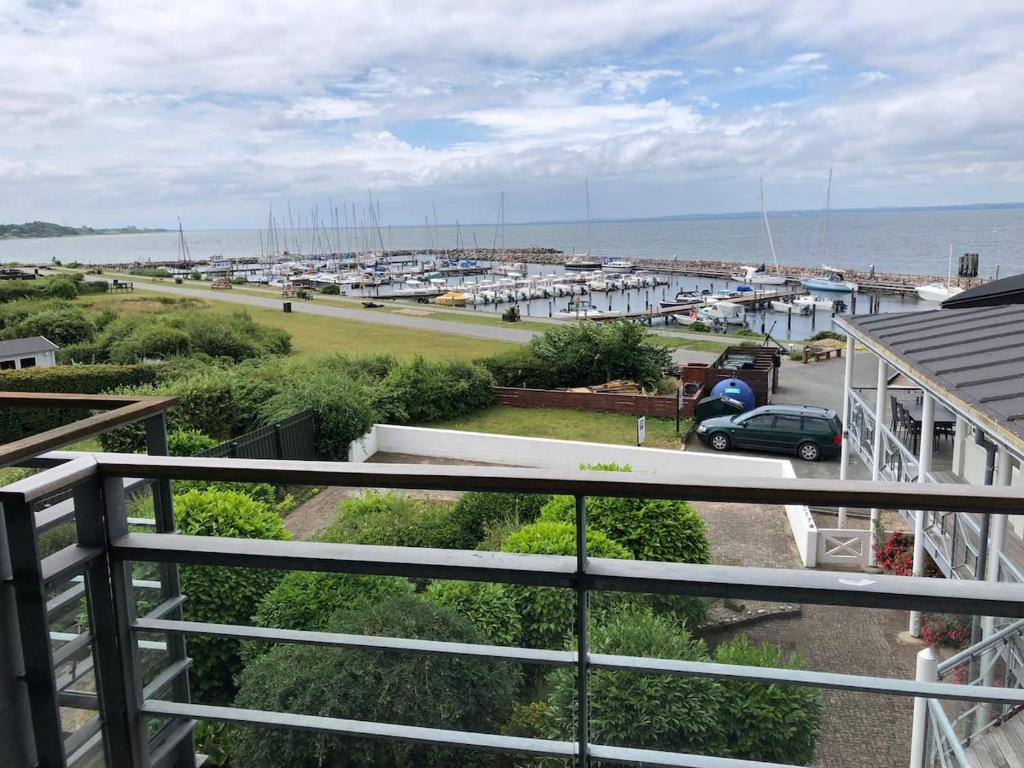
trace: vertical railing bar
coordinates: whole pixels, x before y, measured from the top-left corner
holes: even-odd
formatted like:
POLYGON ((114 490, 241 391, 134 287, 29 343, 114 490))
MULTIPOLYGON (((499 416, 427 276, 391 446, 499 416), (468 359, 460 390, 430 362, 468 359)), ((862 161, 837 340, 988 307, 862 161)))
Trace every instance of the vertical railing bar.
POLYGON ((0 699, 5 705, 0 712, 0 743, 8 747, 10 759, 18 766, 37 765, 38 759, 34 742, 31 706, 25 680, 20 628, 17 610, 17 600, 7 536, 4 508, 0 507, 0 673, 3 677, 0 683, 0 699))
POLYGON ((39 765, 57 768, 65 765, 62 730, 57 697, 46 607, 47 599, 42 577, 34 515, 31 505, 25 502, 8 501, 4 503, 4 519, 9 549, 12 580, 15 594, 23 664, 23 677, 28 693, 28 701, 39 765))
POLYGON ((578 765, 582 768, 590 768, 589 700, 588 685, 588 595, 585 578, 587 557, 586 514, 586 497, 582 495, 575 495, 576 549, 576 610, 577 650, 577 725, 578 765))
MULTIPOLYGON (((174 514, 171 481, 161 478, 154 483, 152 492, 157 533, 172 534, 176 528, 174 514)), ((147 450, 150 455, 169 455, 165 414, 161 412, 147 419, 145 424, 147 450)), ((165 563, 160 566, 162 589, 162 603, 180 596, 180 579, 177 565, 165 563)), ((168 662, 172 665, 187 658, 186 637, 176 633, 168 637, 168 662)), ((193 766, 195 762, 194 739, 188 738, 181 741, 175 749, 175 766, 193 766)), ((175 701, 190 703, 190 689, 188 671, 174 679, 173 694, 175 701)), ((180 606, 167 615, 172 618, 182 619, 182 612, 180 606)))

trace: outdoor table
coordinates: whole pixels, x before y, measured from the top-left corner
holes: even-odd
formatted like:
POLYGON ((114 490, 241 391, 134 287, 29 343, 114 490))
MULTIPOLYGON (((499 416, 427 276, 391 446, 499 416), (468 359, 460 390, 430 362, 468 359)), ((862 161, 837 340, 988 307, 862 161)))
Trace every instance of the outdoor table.
MULTIPOLYGON (((910 419, 917 424, 913 439, 913 451, 917 453, 921 424, 923 417, 923 404, 919 403, 906 403, 904 407, 910 419)), ((955 414, 943 405, 936 403, 934 409, 934 426, 951 428, 955 426, 956 418, 955 414)))

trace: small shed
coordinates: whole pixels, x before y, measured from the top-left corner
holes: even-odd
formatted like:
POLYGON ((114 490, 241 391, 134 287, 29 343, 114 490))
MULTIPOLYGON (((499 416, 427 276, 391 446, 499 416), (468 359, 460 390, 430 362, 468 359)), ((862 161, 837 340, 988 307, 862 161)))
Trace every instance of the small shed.
POLYGON ((60 347, 42 336, 36 336, 10 340, 0 341, 0 370, 12 370, 36 367, 51 367, 56 365, 56 351, 60 347))

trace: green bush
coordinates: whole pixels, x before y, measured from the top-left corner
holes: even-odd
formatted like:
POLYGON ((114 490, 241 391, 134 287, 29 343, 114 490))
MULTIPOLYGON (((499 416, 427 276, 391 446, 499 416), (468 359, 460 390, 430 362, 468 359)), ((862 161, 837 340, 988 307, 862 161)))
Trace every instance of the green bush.
POLYGON ((831 340, 835 340, 845 342, 847 339, 846 335, 832 330, 821 330, 808 339, 811 341, 819 341, 828 339, 831 340))
POLYGON ((326 541, 368 545, 442 548, 457 548, 461 538, 459 529, 452 518, 452 507, 449 503, 414 499, 389 492, 366 492, 362 496, 340 502, 337 516, 318 538, 326 541))
MULTIPOLYGON (((663 674, 653 675, 593 669, 589 674, 589 694, 591 709, 591 738, 595 743, 686 753, 711 754, 720 750, 722 729, 719 684, 713 680, 663 674)), ((640 606, 631 606, 599 616, 590 631, 589 648, 595 653, 694 661, 709 661, 704 641, 693 639, 684 624, 640 606)), ((575 727, 576 670, 559 669, 547 677, 550 694, 546 722, 547 737, 571 740, 575 727)))
POLYGON ((135 276, 139 276, 159 278, 168 278, 172 277, 172 273, 164 268, 138 267, 129 270, 129 274, 135 276))
POLYGON ((10 338, 17 338, 35 336, 44 336, 55 344, 62 346, 88 341, 94 333, 94 326, 79 310, 69 307, 44 310, 29 316, 19 322, 12 328, 8 328, 6 335, 10 338))
MULTIPOLYGON (((710 546, 705 522, 691 506, 683 501, 633 499, 612 497, 587 497, 587 523, 628 549, 632 559, 704 564, 710 562, 710 546)), ((542 509, 540 519, 575 524, 575 498, 568 496, 556 496, 542 509)))
POLYGON ((83 275, 58 275, 48 279, 42 285, 45 295, 55 298, 69 299, 73 299, 77 297, 79 292, 79 287, 82 283, 83 275))
MULTIPOLYGON (((125 386, 133 386, 155 380, 155 369, 149 366, 77 365, 73 366, 39 367, 0 372, 0 391, 17 391, 98 394, 125 386)), ((85 411, 70 409, 35 409, 10 408, 0 411, 0 442, 9 442, 76 421, 83 418, 85 411)))
MULTIPOLYGON (((240 689, 234 705, 247 708, 479 732, 496 732, 510 711, 521 677, 517 667, 461 657, 387 653, 291 645, 275 648, 249 664, 240 677, 240 689)), ((402 741, 341 738, 303 732, 240 728, 233 734, 232 763, 249 768, 458 768, 487 765, 489 757, 463 749, 443 749, 402 741)), ((415 597, 405 597, 358 611, 340 613, 328 626, 333 631, 357 634, 479 643, 480 637, 461 616, 415 597)))
POLYGON ((193 456, 218 445, 218 441, 197 430, 179 430, 169 432, 167 438, 169 454, 173 456, 193 456))
POLYGON ((552 378, 544 361, 535 356, 529 346, 517 346, 510 350, 488 358, 476 361, 489 370, 498 386, 536 388, 547 388, 551 386, 552 378))
POLYGON ((482 492, 467 492, 458 500, 451 512, 453 522, 461 537, 454 544, 453 548, 468 549, 475 548, 482 542, 489 527, 502 521, 514 521, 520 526, 534 522, 540 513, 542 507, 552 498, 542 494, 482 492))
POLYGON ((507 646, 514 646, 520 643, 522 628, 515 602, 505 585, 485 582, 450 581, 433 581, 425 592, 425 598, 438 605, 443 606, 464 617, 488 643, 507 646))
POLYGON ((712 330, 711 326, 701 321, 697 321, 688 326, 687 326, 685 330, 697 333, 707 333, 712 330))
MULTIPOLYGON (((517 606, 523 626, 523 644, 529 647, 546 648, 561 648, 572 630, 575 620, 575 596, 571 590, 559 588, 515 586, 507 587, 517 606)), ((565 523, 548 521, 533 523, 508 536, 502 546, 502 552, 574 556, 576 552, 575 526, 565 523)), ((629 551, 597 530, 587 528, 587 553, 592 557, 630 559, 629 551)), ((625 598, 621 595, 604 592, 591 593, 591 609, 597 612, 616 606, 625 598)))
POLYGON ((339 286, 335 284, 328 284, 320 287, 319 290, 320 293, 326 295, 340 295, 341 291, 339 286))
MULTIPOLYGON (((740 759, 806 765, 813 759, 817 738, 821 730, 822 704, 820 690, 811 687, 722 680, 719 724, 723 731, 728 756, 740 759)), ((804 668, 798 657, 785 658, 780 647, 767 643, 752 647, 745 636, 741 635, 715 648, 714 661, 721 664, 798 669, 804 668)))
POLYGON ((345 376, 339 376, 332 369, 315 367, 304 376, 286 380, 282 390, 268 398, 259 409, 264 424, 271 424, 308 408, 316 412, 316 451, 322 459, 347 460, 350 443, 366 434, 377 418, 371 394, 365 385, 345 376))
POLYGON ((158 323, 139 329, 129 337, 116 342, 109 347, 108 354, 111 362, 124 364, 138 362, 146 358, 161 360, 174 357, 187 356, 191 350, 191 338, 185 331, 158 323))
POLYGON ((465 415, 489 406, 493 399, 493 378, 484 367, 460 361, 444 362, 427 361, 420 356, 393 366, 380 383, 376 393, 376 404, 383 420, 389 423, 419 423, 449 419, 465 415))
MULTIPOLYGON (((181 569, 181 590, 188 598, 183 609, 185 620, 232 624, 247 624, 263 598, 271 591, 281 578, 275 570, 229 567, 186 566, 181 569)), ((204 492, 193 491, 173 497, 177 528, 181 534, 238 538, 285 540, 290 538, 277 515, 265 506, 242 494, 212 491, 204 492)), ((230 700, 234 692, 234 677, 241 668, 239 641, 233 639, 197 636, 189 639, 189 651, 193 661, 192 693, 200 701, 206 703, 222 703, 230 700)))

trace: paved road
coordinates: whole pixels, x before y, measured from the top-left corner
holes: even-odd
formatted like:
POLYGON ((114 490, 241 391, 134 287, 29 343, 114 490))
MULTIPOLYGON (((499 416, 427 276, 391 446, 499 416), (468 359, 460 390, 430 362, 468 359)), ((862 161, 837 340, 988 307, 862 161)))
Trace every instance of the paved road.
MULTIPOLYGON (((331 305, 292 300, 293 313, 333 317, 362 322, 390 325, 406 328, 433 331, 515 343, 526 343, 534 336, 534 332, 498 326, 476 325, 388 313, 375 313, 331 305)), ((229 291, 200 290, 148 282, 144 284, 144 290, 169 294, 281 311, 282 300, 265 298, 229 291)))
MULTIPOLYGON (((456 319, 444 320, 382 312, 378 313, 323 303, 318 304, 296 300, 292 302, 293 313, 333 317, 360 322, 372 323, 515 343, 526 343, 537 334, 533 331, 500 326, 460 323, 456 319)), ((147 282, 139 285, 140 289, 161 293, 281 311, 281 299, 259 297, 232 291, 200 290, 158 283, 147 282)), ((712 362, 718 354, 678 349, 672 353, 675 362, 712 362)))

